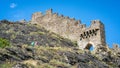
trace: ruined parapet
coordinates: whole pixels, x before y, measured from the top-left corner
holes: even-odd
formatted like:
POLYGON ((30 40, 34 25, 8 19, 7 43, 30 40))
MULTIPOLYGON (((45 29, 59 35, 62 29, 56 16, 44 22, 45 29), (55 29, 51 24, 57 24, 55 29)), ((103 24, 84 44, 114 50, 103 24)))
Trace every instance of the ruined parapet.
POLYGON ((53 11, 54 10, 50 9, 46 11, 46 15, 52 15, 53 11))
MULTIPOLYGON (((79 25, 81 25, 80 22, 81 24, 80 20, 75 20, 75 18, 69 18, 67 15, 66 17, 62 15, 58 15, 58 13, 54 13, 53 14, 52 9, 49 10, 48 9, 44 15, 43 14, 38 12, 33 14, 32 17, 32 22, 30 23, 34 24, 35 23, 40 25, 44 27, 48 30, 52 30, 51 31, 61 35, 62 36, 66 38, 68 38, 72 40, 72 41, 76 41, 78 39, 79 35, 80 34, 76 34, 80 32, 78 31, 82 29, 79 29, 79 25)), ((83 26, 84 28, 84 25, 83 26)))
POLYGON ((81 30, 80 34, 82 31, 83 29, 83 32, 86 28, 86 24, 80 24, 79 27, 81 30))
POLYGON ((54 13, 53 16, 53 18, 57 18, 58 17, 58 13, 54 13))
POLYGON ((95 20, 91 22, 91 26, 88 28, 84 28, 80 34, 80 39, 78 41, 79 48, 84 50, 85 49, 90 49, 90 48, 92 45, 94 49, 95 48, 99 47, 99 45, 102 45, 104 47, 106 45, 105 38, 104 26, 99 20, 95 20))
POLYGON ((81 21, 79 20, 75 20, 75 18, 70 18, 66 16, 66 17, 62 15, 58 15, 58 13, 54 13, 53 14, 52 9, 48 10, 47 10, 45 15, 41 15, 43 14, 38 12, 33 14, 32 19, 32 24, 34 24, 35 23, 40 25, 48 30, 49 30, 64 37, 65 38, 67 38, 73 41, 77 41, 79 48, 84 50, 85 49, 89 49, 92 45, 95 48, 99 48, 102 46, 105 47, 106 45, 105 39, 105 35, 104 26, 101 21, 97 20, 95 20, 91 21, 91 23, 90 27, 86 27, 86 25, 81 23, 81 21), (99 45, 100 47, 98 47, 99 45))

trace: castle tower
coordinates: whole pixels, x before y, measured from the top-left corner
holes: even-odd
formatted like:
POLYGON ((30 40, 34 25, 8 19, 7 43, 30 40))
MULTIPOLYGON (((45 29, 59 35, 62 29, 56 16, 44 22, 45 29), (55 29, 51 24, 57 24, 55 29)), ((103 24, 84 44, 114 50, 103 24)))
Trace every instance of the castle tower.
POLYGON ((79 48, 83 50, 86 49, 88 49, 89 50, 92 45, 94 47, 92 48, 97 48, 101 46, 105 46, 106 44, 105 39, 105 35, 104 26, 99 20, 95 20, 91 22, 91 26, 88 28, 83 29, 81 33, 80 32, 80 37, 78 41, 79 48))
POLYGON ((80 50, 81 48, 82 50, 87 49, 89 50, 92 45, 95 50, 102 47, 102 50, 105 46, 106 48, 105 35, 104 27, 103 23, 98 20, 91 21, 91 23, 90 27, 86 27, 86 25, 81 23, 78 19, 78 21, 73 18, 74 19, 72 19, 68 17, 64 17, 63 15, 59 16, 57 13, 53 13, 52 10, 53 9, 50 9, 46 11, 46 14, 42 15, 42 13, 38 12, 33 14, 32 16, 32 20, 31 24, 35 24, 35 23, 40 25, 48 30, 52 31, 53 32, 62 36, 62 37, 70 39, 70 40, 76 42, 76 40, 80 50))

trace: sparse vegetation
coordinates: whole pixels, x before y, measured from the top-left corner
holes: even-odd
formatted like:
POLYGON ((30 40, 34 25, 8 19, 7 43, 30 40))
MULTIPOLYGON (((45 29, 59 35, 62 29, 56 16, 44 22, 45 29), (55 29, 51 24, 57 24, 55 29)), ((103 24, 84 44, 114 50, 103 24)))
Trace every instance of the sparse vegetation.
POLYGON ((17 62, 10 62, 8 61, 3 64, 0 64, 0 68, 12 68, 12 66, 17 62))
POLYGON ((54 66, 57 67, 64 67, 62 68, 66 67, 69 68, 70 66, 71 65, 64 62, 62 62, 54 59, 49 62, 49 63, 54 66))
POLYGON ((6 39, 0 38, 0 47, 3 48, 7 46, 10 46, 10 42, 6 39))
MULTIPOLYGON (((57 34, 54 33, 46 30, 38 25, 26 24, 13 24, 8 25, 8 23, 2 23, 0 29, 3 31, 0 31, 0 52, 0 68, 10 68, 18 66, 21 66, 21 68, 79 68, 77 67, 83 68, 81 67, 88 68, 101 68, 118 67, 119 63, 118 65, 120 59, 118 58, 120 54, 119 54, 118 50, 114 49, 114 52, 111 48, 110 50, 110 54, 109 53, 105 54, 101 54, 101 53, 97 55, 94 53, 89 52, 91 51, 83 51, 79 49, 78 50, 77 43, 70 40, 62 37, 57 34), (39 43, 35 46, 30 46, 30 43, 33 41, 37 41, 39 43), (10 45, 10 44, 15 44, 11 46, 10 45), (103 62, 103 59, 107 59, 105 60, 103 62), (105 55, 109 54, 108 56, 105 55), (101 56, 101 58, 98 57, 101 56)), ((7 22, 6 20, 5 22, 7 22)))

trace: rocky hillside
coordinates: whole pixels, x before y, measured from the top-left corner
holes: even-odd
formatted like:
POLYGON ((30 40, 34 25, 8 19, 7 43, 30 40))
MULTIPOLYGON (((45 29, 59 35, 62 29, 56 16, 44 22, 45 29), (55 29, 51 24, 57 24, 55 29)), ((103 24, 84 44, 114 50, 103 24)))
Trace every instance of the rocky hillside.
POLYGON ((0 37, 3 38, 7 39, 14 45, 21 45, 25 44, 29 45, 32 43, 30 42, 36 41, 39 46, 67 46, 67 47, 75 45, 69 40, 64 38, 63 38, 56 34, 52 32, 45 30, 44 28, 37 25, 27 24, 28 23, 14 22, 10 22, 6 20, 2 20, 0 24, 0 37))
MULTIPOLYGON (((29 23, 14 22, 10 22, 6 20, 2 20, 1 22, 0 20, 0 38, 8 40, 10 43, 10 45, 5 47, 1 47, 0 50, 0 68, 120 68, 120 48, 116 45, 114 48, 110 49, 110 47, 107 52, 103 52, 99 53, 92 51, 87 50, 83 51, 77 48, 77 47, 76 43, 71 41, 71 40, 64 38, 52 32, 48 31, 42 27, 38 25, 35 24, 33 25, 29 23), (32 41, 37 41, 37 45, 35 46, 31 46, 31 42, 34 42, 32 41)), ((4 44, 0 44, 0 46, 2 45, 4 44)))

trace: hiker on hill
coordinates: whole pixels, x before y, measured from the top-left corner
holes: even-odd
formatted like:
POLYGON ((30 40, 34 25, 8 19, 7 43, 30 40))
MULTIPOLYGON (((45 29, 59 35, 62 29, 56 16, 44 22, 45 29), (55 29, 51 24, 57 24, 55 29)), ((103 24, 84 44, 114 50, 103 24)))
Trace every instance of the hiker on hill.
POLYGON ((31 41, 31 46, 37 46, 38 45, 37 41, 33 41, 32 43, 31 41))

